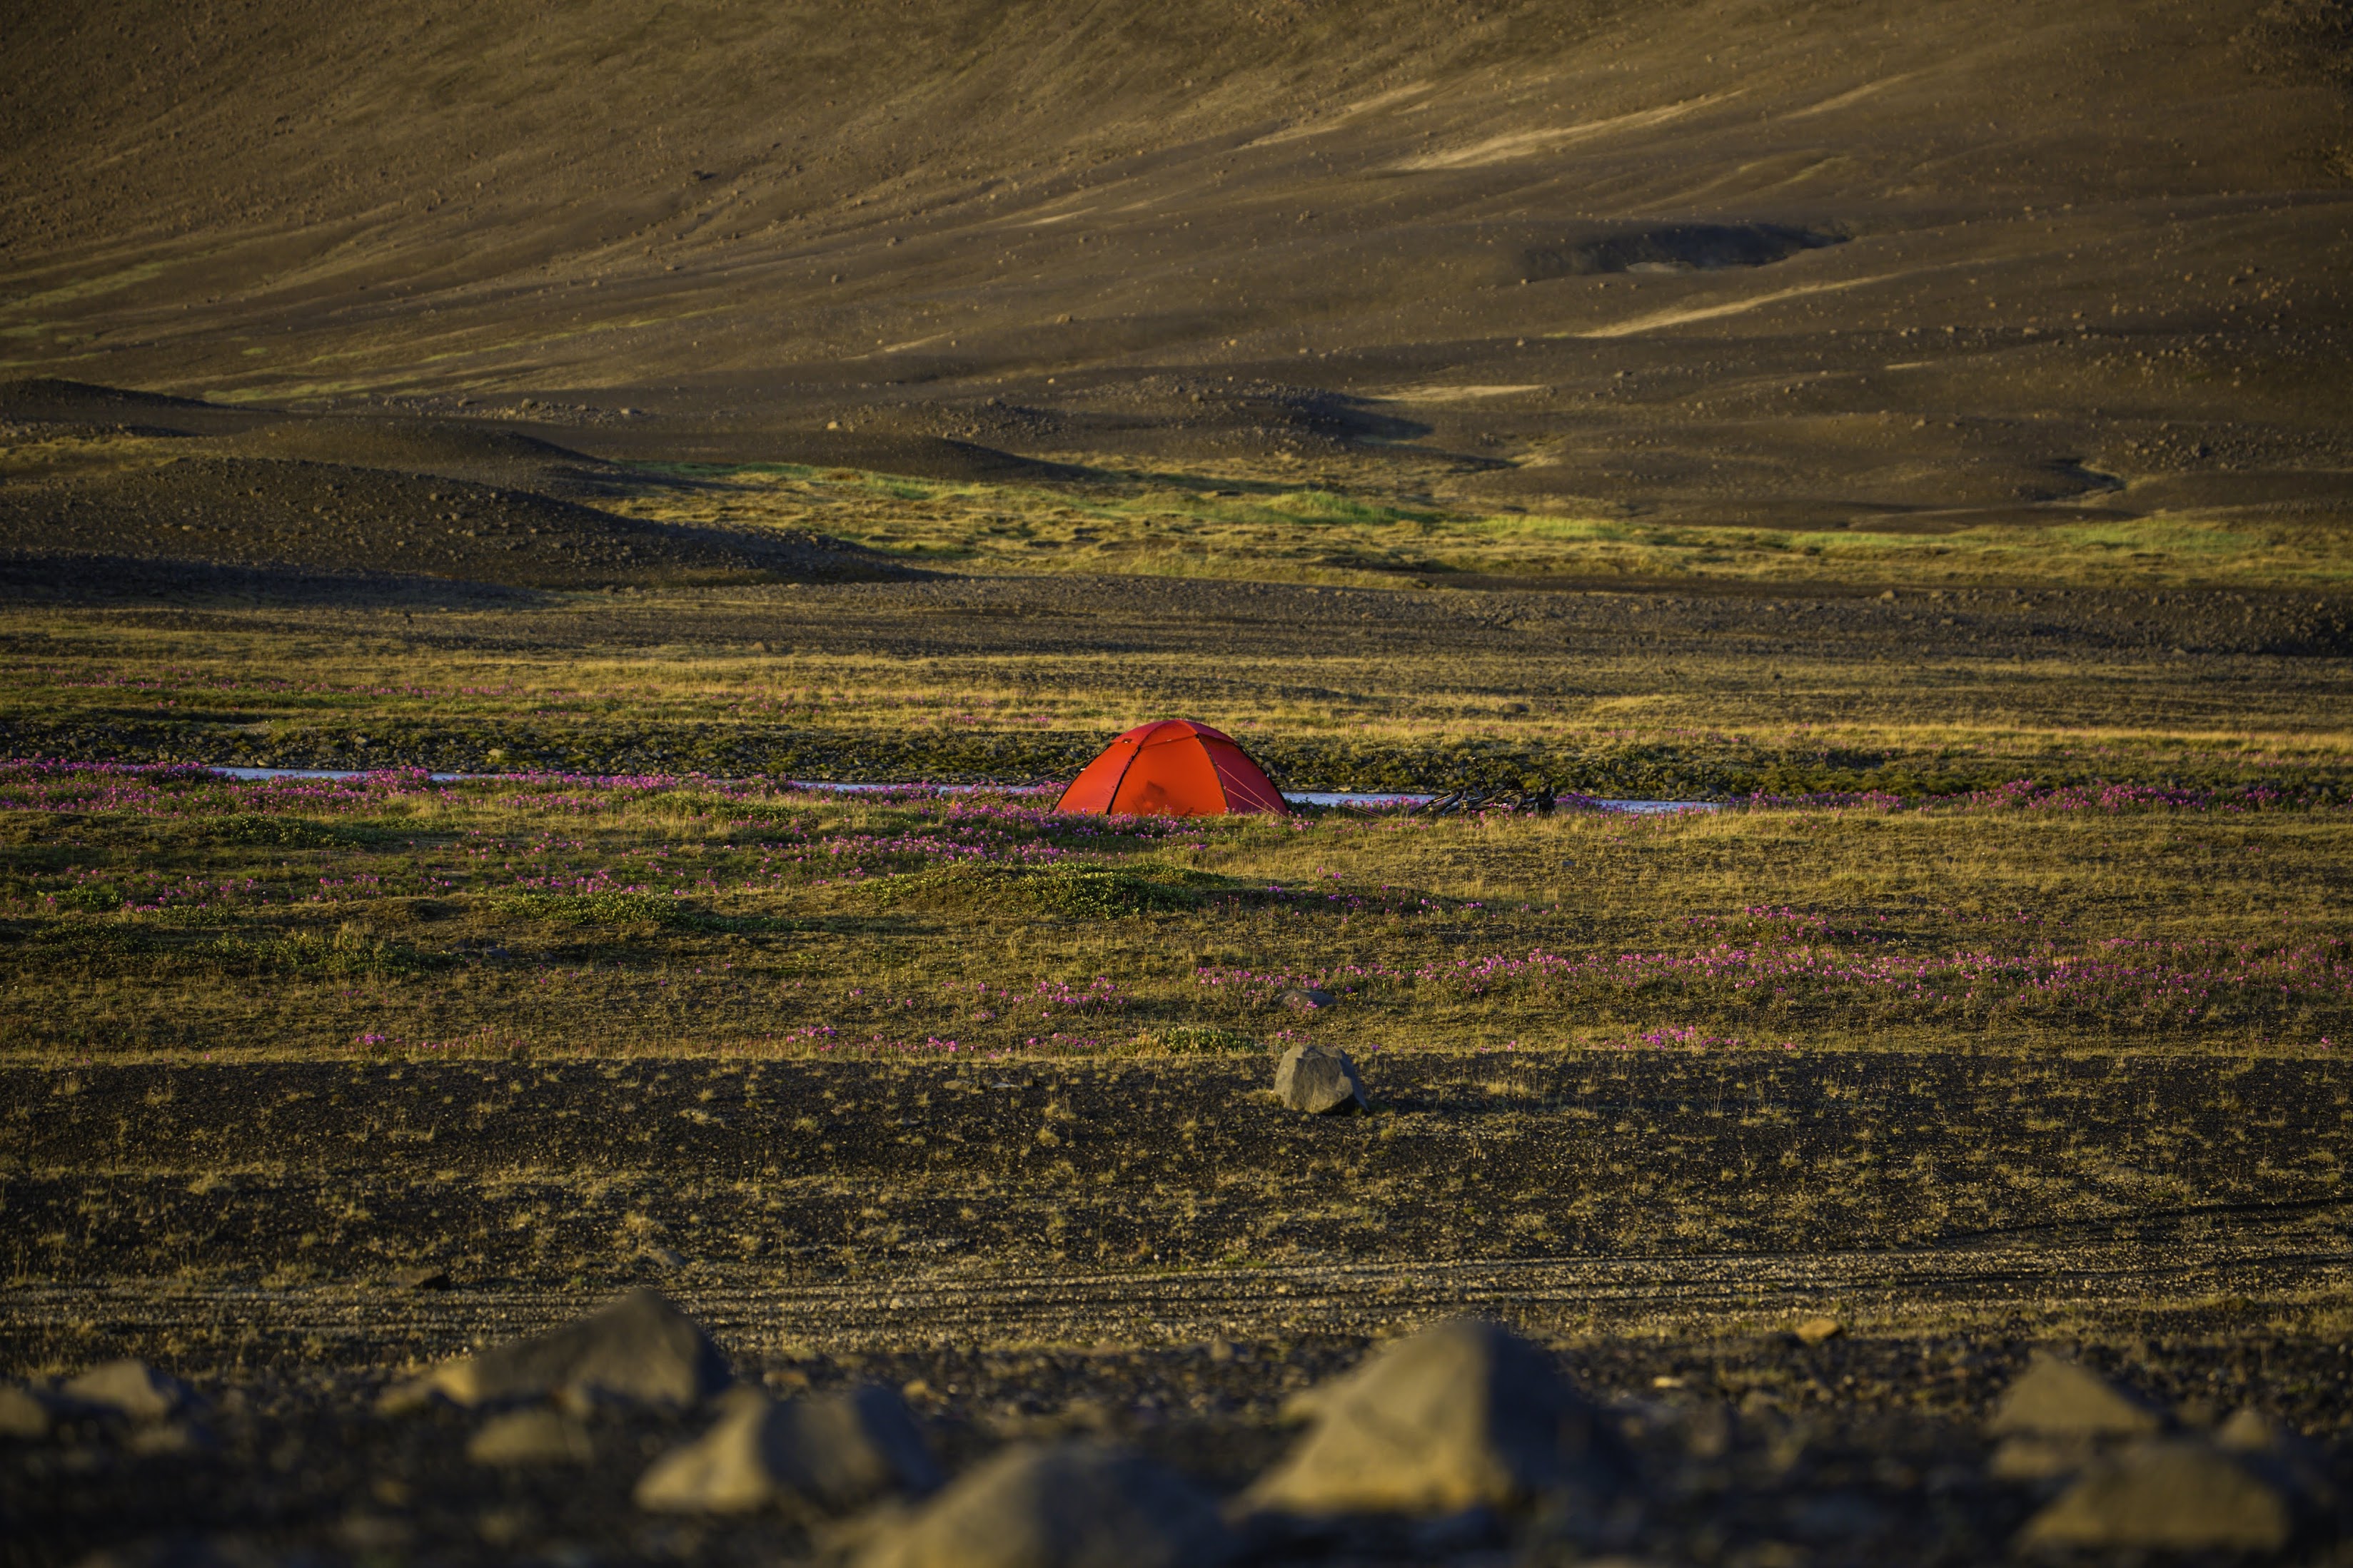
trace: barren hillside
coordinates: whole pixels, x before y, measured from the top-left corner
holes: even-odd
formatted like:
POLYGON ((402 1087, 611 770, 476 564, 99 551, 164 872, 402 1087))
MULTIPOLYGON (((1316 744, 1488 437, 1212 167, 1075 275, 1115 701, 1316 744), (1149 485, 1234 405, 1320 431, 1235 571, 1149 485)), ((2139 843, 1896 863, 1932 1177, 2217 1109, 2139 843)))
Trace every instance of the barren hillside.
POLYGON ((5 373, 280 402, 408 396, 574 426, 566 444, 621 454, 703 437, 783 454, 825 430, 958 436, 1023 452, 1440 458, 1440 489, 1498 503, 1755 521, 1847 517, 1874 524, 2109 513, 2331 515, 2353 491, 2343 427, 2353 134, 2346 102, 2347 7, 2331 0, 1956 4, 1353 5, 1209 0, 1158 8, 980 2, 635 7, 599 1, 529 9, 417 5, 15 5, 0 89, 5 373))

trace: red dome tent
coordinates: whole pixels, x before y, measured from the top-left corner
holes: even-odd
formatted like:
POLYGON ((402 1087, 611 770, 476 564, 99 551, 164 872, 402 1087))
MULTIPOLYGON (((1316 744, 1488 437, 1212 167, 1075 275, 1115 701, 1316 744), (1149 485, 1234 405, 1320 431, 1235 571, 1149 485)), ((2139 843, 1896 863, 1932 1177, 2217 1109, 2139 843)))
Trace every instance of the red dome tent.
POLYGON ((1057 811, 1187 816, 1227 814, 1286 813, 1287 805, 1273 783, 1231 738, 1208 726, 1184 721, 1163 721, 1139 726, 1121 735, 1082 771, 1057 801, 1057 811))

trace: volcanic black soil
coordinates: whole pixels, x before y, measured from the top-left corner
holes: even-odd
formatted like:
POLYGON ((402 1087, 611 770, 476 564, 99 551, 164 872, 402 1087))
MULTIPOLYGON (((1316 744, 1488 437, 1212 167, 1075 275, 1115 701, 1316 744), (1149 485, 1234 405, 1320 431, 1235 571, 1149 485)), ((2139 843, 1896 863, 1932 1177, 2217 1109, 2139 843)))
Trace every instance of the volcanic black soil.
MULTIPOLYGON (((205 1405, 161 1432, 88 1420, 10 1455, 11 1562, 62 1563, 92 1546, 192 1536, 263 1553, 392 1551, 467 1561, 582 1545, 625 1561, 815 1550, 797 1525, 665 1523, 622 1501, 638 1468, 692 1423, 610 1410, 596 1419, 591 1468, 500 1472, 462 1457, 472 1417, 375 1415, 374 1396, 399 1369, 556 1321, 630 1283, 652 1283, 694 1310, 745 1373, 781 1392, 876 1380, 904 1389, 952 1463, 1015 1436, 1106 1431, 1228 1489, 1242 1484, 1287 1443, 1279 1406, 1398 1324, 1464 1308, 1499 1314, 1560 1347, 1570 1372, 1613 1407, 1645 1458, 1646 1489, 1614 1526, 1618 1545, 1673 1560, 1778 1542, 1778 1562, 1994 1561, 2050 1485, 1995 1477, 1978 1424, 2032 1343, 2069 1346, 2197 1424, 2251 1402, 2321 1437, 2343 1441, 2353 1379, 2337 1317, 2350 1268, 2342 1190, 2294 1174, 2301 1154, 2347 1138, 2343 1076, 2330 1063, 1797 1058, 1780 1061, 1493 1054, 1377 1058, 1370 1115, 1300 1119, 1261 1092, 1262 1063, 860 1063, 132 1067, 6 1074, 11 1287, 0 1320, 10 1364, 69 1366, 124 1352, 195 1372, 205 1405), (1785 1331, 1827 1311, 1845 1333, 1809 1346, 1785 1331), (2170 1197, 2139 1190, 2161 1165, 2170 1197)), ((1393 1533, 1301 1546, 1282 1560, 1482 1559, 1487 1535, 1445 1542, 1393 1533)))

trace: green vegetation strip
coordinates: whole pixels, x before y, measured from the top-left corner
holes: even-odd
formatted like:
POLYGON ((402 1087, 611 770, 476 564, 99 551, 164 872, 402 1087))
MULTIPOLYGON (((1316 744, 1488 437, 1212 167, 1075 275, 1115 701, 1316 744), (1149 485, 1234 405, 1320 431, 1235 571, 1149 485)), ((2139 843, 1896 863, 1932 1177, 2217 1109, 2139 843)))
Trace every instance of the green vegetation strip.
POLYGON ((96 1057, 368 1058, 389 1055, 981 1058, 1226 1054, 1314 1038, 1373 1058, 1390 1050, 2131 1052, 2332 1058, 2353 1035, 2353 950, 2347 915, 2353 826, 2342 811, 2142 791, 2003 795, 1942 811, 1746 809, 1688 816, 1144 820, 1062 817, 1002 795, 904 801, 568 781, 432 785, 409 778, 237 784, 190 771, 79 770, 54 765, 0 775, 0 1054, 53 1063, 96 1057))

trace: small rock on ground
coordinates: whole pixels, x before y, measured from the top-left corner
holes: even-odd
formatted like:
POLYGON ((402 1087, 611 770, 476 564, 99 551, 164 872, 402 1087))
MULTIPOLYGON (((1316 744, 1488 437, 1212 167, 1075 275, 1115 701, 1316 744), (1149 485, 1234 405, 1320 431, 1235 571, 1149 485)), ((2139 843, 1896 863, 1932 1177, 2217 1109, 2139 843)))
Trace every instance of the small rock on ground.
POLYGON ((2020 1545, 2030 1548, 2147 1549, 2177 1552, 2212 1551, 2274 1552, 2288 1544, 2296 1525, 2292 1500, 2285 1490, 2234 1457, 2200 1439, 2141 1440, 2094 1463, 2069 1489, 2029 1521, 2020 1535, 2020 1545))
POLYGON ((1209 1500, 1185 1479, 1140 1456, 1099 1442, 1082 1441, 1047 1447, 1017 1444, 963 1476, 918 1513, 874 1537, 857 1560, 857 1568, 1213 1568, 1231 1556, 1237 1546, 1209 1500))
POLYGON ((1284 1513, 1398 1512, 1435 1515, 1522 1505, 1545 1493, 1576 1491, 1598 1500, 1630 1480, 1631 1463, 1618 1435, 1535 1346, 1497 1323, 1459 1319, 1433 1327, 1377 1352, 1356 1372, 1297 1402, 1315 1425, 1291 1454, 1244 1494, 1253 1508, 1284 1513))
POLYGON ((755 1394, 744 1397, 702 1437, 664 1455, 642 1476, 634 1494, 640 1508, 670 1511, 745 1512, 790 1499, 832 1512, 846 1511, 892 1492, 923 1495, 936 1489, 941 1479, 912 1416, 899 1394, 870 1385, 840 1395, 774 1404, 755 1394))
POLYGON ((2160 1413, 2095 1373, 2073 1363, 2038 1351, 2027 1369, 2008 1387, 1989 1426, 1993 1434, 2059 1438, 2116 1438, 2154 1436, 2167 1424, 2160 1413))
POLYGON ((1290 987, 1278 994, 1278 1000, 1282 1005, 1295 1011, 1315 1011, 1333 1005, 1336 999, 1333 994, 1317 988, 1308 987, 1290 987))
POLYGON ((493 1417, 473 1435, 467 1446, 468 1458, 480 1464, 515 1467, 592 1463, 595 1458, 595 1444, 587 1428, 576 1419, 553 1409, 541 1407, 509 1412, 493 1417))
POLYGON ((554 1396, 578 1405, 606 1399, 671 1407, 691 1405, 729 1387, 733 1376, 723 1356, 698 1324, 653 1290, 630 1290, 592 1315, 533 1338, 507 1343, 438 1367, 423 1378, 393 1389, 384 1400, 386 1410, 414 1408, 438 1394, 463 1406, 554 1396))
POLYGON ((1345 1053, 1304 1043, 1290 1047, 1278 1062, 1274 1088, 1279 1098, 1291 1109, 1314 1114, 1351 1112, 1366 1105, 1360 1078, 1353 1062, 1345 1053))

